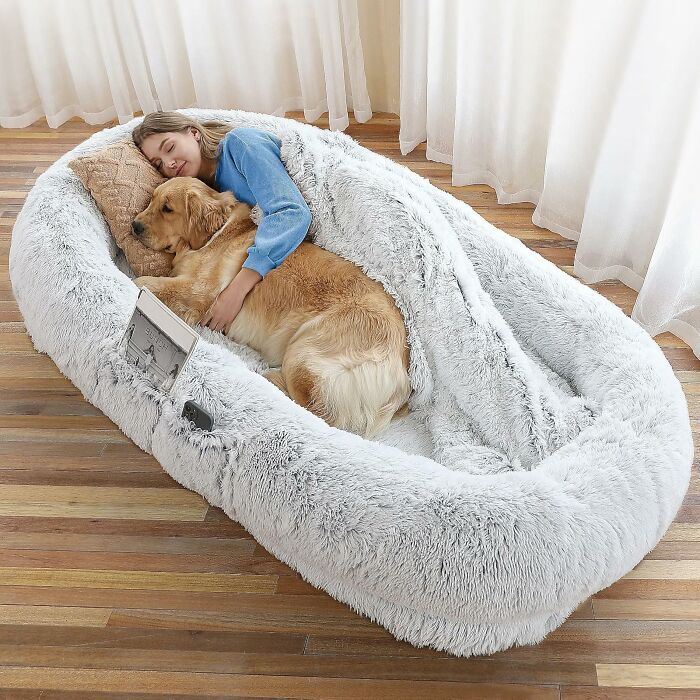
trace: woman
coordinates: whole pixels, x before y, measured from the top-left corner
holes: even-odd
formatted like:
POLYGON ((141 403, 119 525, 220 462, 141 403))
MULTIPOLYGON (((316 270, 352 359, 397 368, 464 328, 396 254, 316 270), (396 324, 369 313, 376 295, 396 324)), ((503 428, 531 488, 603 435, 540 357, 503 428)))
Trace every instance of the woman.
POLYGON ((247 294, 272 269, 279 266, 306 236, 311 222, 311 213, 299 190, 288 174, 280 155, 281 141, 275 135, 263 130, 245 127, 235 128, 225 123, 212 121, 201 122, 177 112, 155 112, 145 116, 142 122, 131 132, 134 142, 154 166, 166 177, 189 176, 198 178, 217 191, 231 191, 236 198, 251 205, 259 205, 264 215, 241 271, 219 295, 200 322, 214 330, 226 333, 240 310, 247 294))

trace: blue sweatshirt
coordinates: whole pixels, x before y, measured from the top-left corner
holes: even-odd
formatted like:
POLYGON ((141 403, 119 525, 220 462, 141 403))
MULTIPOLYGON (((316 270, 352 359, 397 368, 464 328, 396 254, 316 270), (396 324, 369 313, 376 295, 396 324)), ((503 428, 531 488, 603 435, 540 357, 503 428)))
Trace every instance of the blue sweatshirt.
POLYGON ((248 250, 248 255, 242 267, 254 269, 264 277, 271 269, 280 265, 284 260, 305 238, 311 222, 311 213, 297 186, 290 177, 280 156, 281 140, 273 134, 256 128, 239 127, 228 132, 220 142, 217 152, 218 163, 214 178, 219 191, 231 191, 238 200, 253 205, 258 204, 264 215, 257 230, 254 243, 248 250))

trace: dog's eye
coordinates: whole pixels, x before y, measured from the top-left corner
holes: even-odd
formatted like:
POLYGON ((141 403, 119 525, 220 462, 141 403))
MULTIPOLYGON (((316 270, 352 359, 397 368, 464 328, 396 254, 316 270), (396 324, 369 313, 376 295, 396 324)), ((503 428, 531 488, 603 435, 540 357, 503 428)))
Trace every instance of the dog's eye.
POLYGON ((162 209, 163 212, 168 213, 172 212, 173 210, 166 204, 165 204, 162 209))

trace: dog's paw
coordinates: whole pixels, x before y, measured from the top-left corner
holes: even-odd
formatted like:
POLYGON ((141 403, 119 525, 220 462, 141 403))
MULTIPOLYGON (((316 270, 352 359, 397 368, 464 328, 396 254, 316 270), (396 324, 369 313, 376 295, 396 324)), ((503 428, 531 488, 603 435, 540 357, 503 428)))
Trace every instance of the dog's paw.
POLYGON ((149 276, 142 276, 133 280, 134 284, 139 288, 147 288, 153 290, 152 280, 155 278, 149 276))
POLYGON ((151 291, 156 296, 160 297, 166 287, 166 284, 164 278, 149 276, 142 276, 133 280, 138 288, 145 288, 151 291))

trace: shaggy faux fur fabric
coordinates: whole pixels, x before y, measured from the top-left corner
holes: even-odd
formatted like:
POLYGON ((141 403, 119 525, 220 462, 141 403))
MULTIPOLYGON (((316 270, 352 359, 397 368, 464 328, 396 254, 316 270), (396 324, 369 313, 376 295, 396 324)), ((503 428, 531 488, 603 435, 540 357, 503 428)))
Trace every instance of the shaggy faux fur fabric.
POLYGON ((347 136, 277 117, 236 111, 182 110, 201 119, 216 118, 273 131, 283 140, 282 158, 313 212, 311 239, 359 265, 391 293, 405 317, 411 348, 412 414, 396 420, 377 443, 332 428, 291 401, 258 373, 266 368, 258 354, 206 329, 185 373, 169 395, 161 393, 119 355, 118 345, 139 293, 94 201, 66 164, 74 157, 108 145, 129 134, 139 120, 100 132, 64 156, 36 181, 14 228, 9 258, 12 287, 36 349, 49 354, 63 373, 140 447, 155 456, 169 474, 241 523, 267 549, 314 584, 390 630, 397 638, 466 656, 540 641, 588 597, 628 573, 658 542, 676 514, 689 484, 693 447, 686 403, 680 386, 656 342, 612 304, 483 219, 468 206, 402 166, 363 148, 347 136), (184 402, 191 397, 216 417, 210 434, 193 428, 180 416, 184 402))

